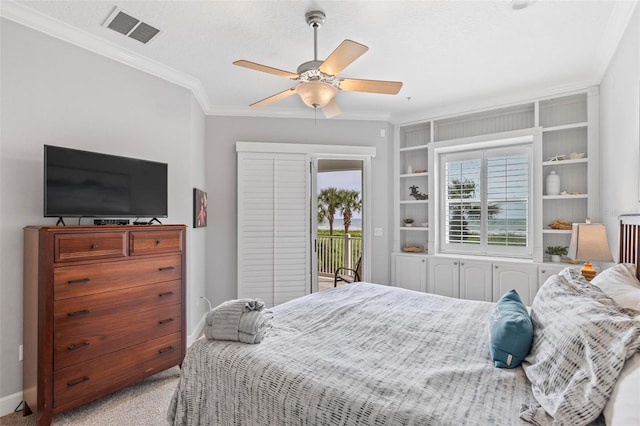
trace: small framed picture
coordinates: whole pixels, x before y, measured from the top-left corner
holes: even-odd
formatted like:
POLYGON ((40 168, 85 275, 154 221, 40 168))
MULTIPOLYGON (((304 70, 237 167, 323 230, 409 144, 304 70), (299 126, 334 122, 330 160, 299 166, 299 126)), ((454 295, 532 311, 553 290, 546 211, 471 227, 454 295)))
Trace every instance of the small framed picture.
POLYGON ((206 192, 196 188, 193 188, 193 204, 194 208, 193 219, 193 227, 195 228, 206 227, 207 223, 207 194, 206 192))

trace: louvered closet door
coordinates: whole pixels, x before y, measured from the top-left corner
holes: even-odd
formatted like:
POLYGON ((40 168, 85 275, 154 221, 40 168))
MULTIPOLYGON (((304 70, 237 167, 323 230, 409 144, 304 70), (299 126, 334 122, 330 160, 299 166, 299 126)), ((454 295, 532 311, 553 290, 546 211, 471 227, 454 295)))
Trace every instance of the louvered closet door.
POLYGON ((305 154, 246 153, 242 152, 238 154, 238 297, 260 297, 269 307, 304 295, 309 292, 309 243, 308 162, 305 154))

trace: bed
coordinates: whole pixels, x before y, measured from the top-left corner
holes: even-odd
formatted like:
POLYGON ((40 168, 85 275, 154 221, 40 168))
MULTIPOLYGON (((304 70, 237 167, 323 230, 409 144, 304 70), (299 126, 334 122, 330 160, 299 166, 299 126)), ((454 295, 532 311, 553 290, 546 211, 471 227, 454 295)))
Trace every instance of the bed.
MULTIPOLYGON (((170 425, 479 425, 558 424, 603 424, 615 415, 619 425, 636 415, 639 393, 635 382, 640 376, 640 306, 622 307, 595 285, 590 285, 570 267, 543 284, 530 309, 535 332, 531 351, 520 367, 496 368, 489 352, 489 319, 497 308, 495 303, 455 299, 370 283, 356 283, 313 294, 273 307, 272 329, 262 343, 253 345, 199 338, 189 349, 182 366, 181 376, 167 413, 170 425), (620 403, 613 407, 612 393, 620 403), (601 415, 609 408, 609 417, 601 415)), ((637 274, 637 238, 640 221, 634 224, 636 243, 623 244, 627 253, 634 253, 634 263, 621 272, 637 274)), ((603 283, 615 275, 603 274, 603 283)), ((640 298, 640 284, 635 276, 637 292, 640 298)))

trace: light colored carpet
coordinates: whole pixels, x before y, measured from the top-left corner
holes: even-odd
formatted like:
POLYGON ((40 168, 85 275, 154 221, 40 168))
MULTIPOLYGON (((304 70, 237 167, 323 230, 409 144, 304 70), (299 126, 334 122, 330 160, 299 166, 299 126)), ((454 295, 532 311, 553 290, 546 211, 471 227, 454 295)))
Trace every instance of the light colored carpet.
MULTIPOLYGON (((54 416, 52 425, 57 426, 63 425, 68 426, 146 426, 152 426, 167 425, 166 415, 168 406, 173 392, 177 385, 180 372, 179 367, 175 367, 150 377, 139 383, 120 390, 95 401, 54 416)), ((24 417, 21 412, 8 415, 0 418, 0 426, 14 425, 19 426, 35 425, 35 419, 32 415, 24 417)))

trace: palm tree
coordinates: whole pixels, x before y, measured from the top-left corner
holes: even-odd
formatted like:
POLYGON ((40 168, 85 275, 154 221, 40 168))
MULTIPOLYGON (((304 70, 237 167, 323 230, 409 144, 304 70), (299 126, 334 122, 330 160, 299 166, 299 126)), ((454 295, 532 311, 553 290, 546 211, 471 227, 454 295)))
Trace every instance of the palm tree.
MULTIPOLYGON (((450 219, 449 232, 450 240, 460 242, 467 240, 470 233, 468 228, 469 220, 479 222, 481 218, 481 207, 479 202, 468 201, 450 205, 449 210, 450 219)), ((461 180, 454 178, 449 182, 447 194, 449 199, 460 200, 467 200, 475 197, 477 189, 477 183, 471 179, 465 178, 461 180)), ((489 204, 487 207, 487 217, 490 219, 494 218, 500 211, 500 206, 496 204, 489 204)))
POLYGON ((329 223, 329 231, 330 235, 333 235, 333 224, 336 210, 341 206, 340 191, 334 187, 328 187, 323 189, 322 189, 318 195, 318 223, 324 222, 325 217, 329 223))
POLYGON ((343 217, 344 229, 346 235, 349 231, 351 223, 353 212, 360 212, 362 209, 362 202, 359 191, 351 190, 340 190, 341 208, 341 212, 343 217))

